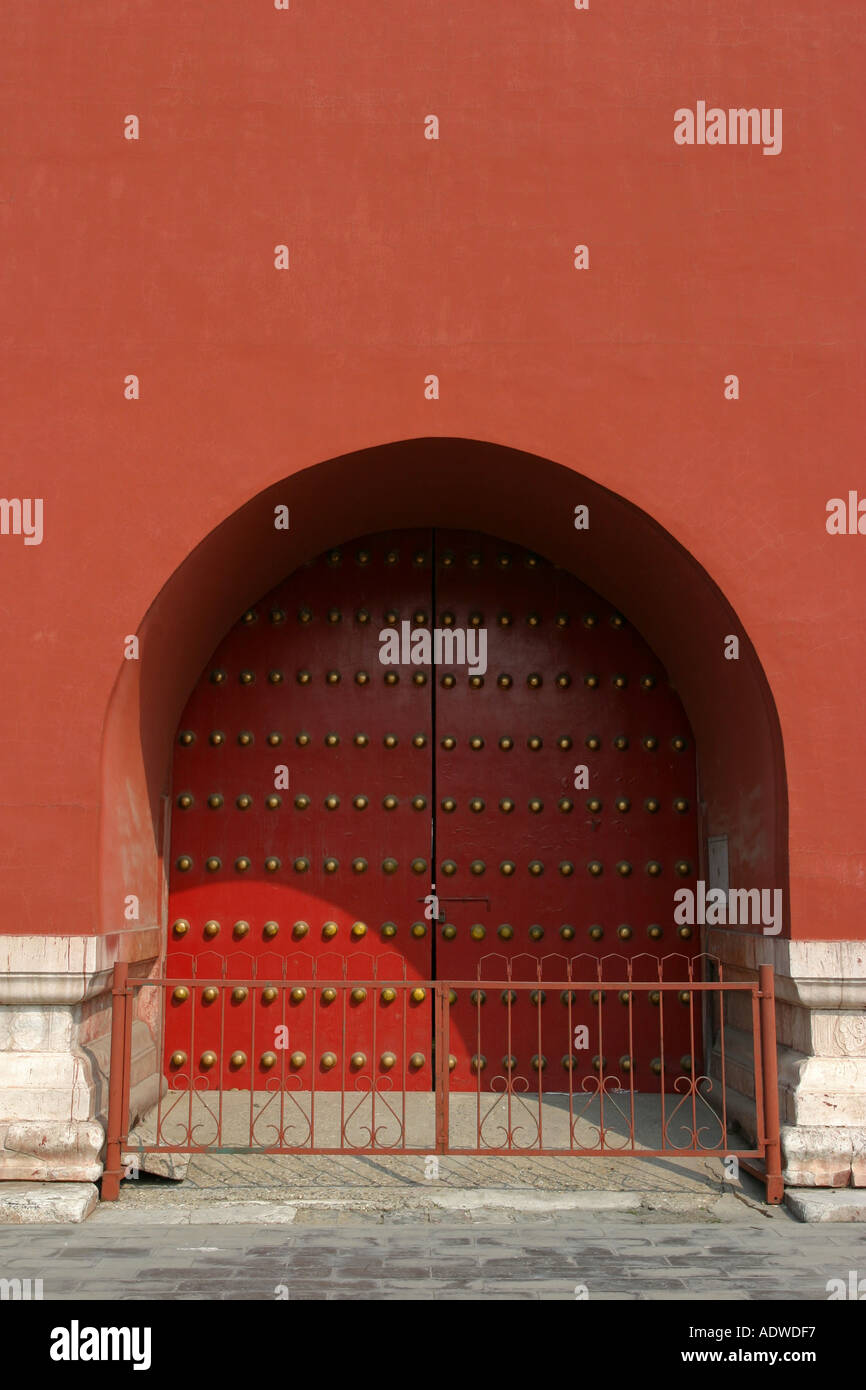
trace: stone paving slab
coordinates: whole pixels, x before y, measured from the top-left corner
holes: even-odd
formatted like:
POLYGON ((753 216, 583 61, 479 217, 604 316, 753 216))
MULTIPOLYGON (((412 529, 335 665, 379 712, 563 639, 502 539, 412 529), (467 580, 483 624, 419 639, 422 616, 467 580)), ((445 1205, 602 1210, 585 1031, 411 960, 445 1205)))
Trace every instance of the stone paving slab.
MULTIPOLYGON (((374 1154, 362 1155, 301 1155, 195 1153, 190 1155, 185 1177, 181 1183, 165 1182, 159 1189, 164 1192, 208 1194, 213 1200, 221 1193, 238 1198, 243 1192, 279 1192, 288 1198, 369 1191, 408 1192, 436 1189, 466 1190, 475 1188, 551 1192, 635 1192, 680 1193, 725 1190, 724 1172, 720 1160, 666 1158, 541 1156, 486 1156, 374 1154)), ((136 1194, 151 1194, 157 1189, 147 1173, 122 1184, 123 1200, 136 1200, 136 1194)))
POLYGON ((438 1155, 435 1178, 428 1177, 427 1155, 234 1155, 192 1154, 185 1185, 197 1188, 272 1186, 300 1191, 310 1188, 428 1188, 433 1184, 454 1188, 533 1188, 545 1191, 687 1191, 713 1184, 719 1189, 725 1177, 719 1160, 520 1156, 489 1157, 438 1155))
POLYGON ((21 1181, 17 1182, 0 1182, 0 1225, 27 1225, 49 1222, 62 1222, 81 1223, 95 1208, 98 1201, 98 1189, 93 1183, 34 1183, 21 1181))
POLYGON ((440 1224, 387 1220, 376 1223, 346 1222, 263 1227, 253 1223, 188 1227, 154 1225, 146 1214, 136 1226, 121 1229, 98 1225, 0 1229, 0 1278, 42 1278, 45 1299, 111 1301, 119 1299, 232 1300, 274 1300, 282 1287, 291 1301, 574 1300, 576 1285, 587 1285, 590 1300, 657 1301, 826 1301, 830 1279, 848 1280, 851 1269, 866 1273, 866 1230, 858 1225, 804 1226, 783 1208, 756 1210, 728 1195, 710 1212, 693 1215, 568 1212, 479 1225, 456 1222, 452 1214, 440 1224))
MULTIPOLYGON (((153 1220, 185 1223, 314 1220, 349 1215, 377 1218, 398 1213, 421 1220, 443 1220, 449 1211, 471 1219, 497 1209, 509 1220, 516 1214, 575 1209, 700 1211, 709 1209, 730 1190, 720 1160, 625 1159, 557 1157, 487 1157, 440 1155, 432 1168, 426 1155, 254 1155, 246 1154, 192 1154, 184 1182, 156 1179, 146 1174, 123 1183, 118 1203, 103 1203, 90 1222, 127 1224, 147 1212, 153 1220)), ((760 1185, 744 1175, 738 1190, 743 1200, 761 1199, 760 1185)))
POLYGON ((789 1189, 785 1195, 786 1206, 802 1221, 813 1223, 866 1222, 866 1188, 854 1189, 789 1189))

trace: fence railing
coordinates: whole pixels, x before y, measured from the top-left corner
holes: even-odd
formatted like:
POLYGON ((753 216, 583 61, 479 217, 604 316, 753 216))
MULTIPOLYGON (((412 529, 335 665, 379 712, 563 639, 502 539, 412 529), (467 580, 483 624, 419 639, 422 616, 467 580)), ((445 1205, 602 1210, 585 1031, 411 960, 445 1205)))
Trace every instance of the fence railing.
POLYGON ((782 1199, 773 981, 772 968, 761 966, 758 981, 701 980, 690 967, 684 980, 637 979, 621 959, 619 978, 607 978, 601 965, 576 979, 573 964, 556 979, 519 980, 503 970, 501 978, 446 981, 386 979, 228 977, 130 978, 126 964, 115 965, 107 1149, 102 1196, 115 1201, 129 1154, 218 1152, 542 1155, 736 1158, 765 1182, 768 1202, 782 1199), (156 1103, 146 1116, 130 1121, 133 1016, 148 1020, 161 1079, 156 1103), (754 1143, 737 1143, 728 1114, 729 1032, 750 1038, 751 1047, 736 1057, 739 1092, 745 1066, 754 1098, 754 1143), (703 1054, 702 1036, 715 1041, 709 1064, 703 1054))

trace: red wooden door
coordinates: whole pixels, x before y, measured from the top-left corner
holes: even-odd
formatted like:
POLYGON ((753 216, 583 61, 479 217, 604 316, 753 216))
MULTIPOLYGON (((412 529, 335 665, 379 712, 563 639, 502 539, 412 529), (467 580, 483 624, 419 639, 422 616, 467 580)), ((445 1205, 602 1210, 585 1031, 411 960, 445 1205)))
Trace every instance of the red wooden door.
MULTIPOLYGON (((657 658, 623 618, 577 579, 543 560, 483 536, 438 531, 436 538, 436 622, 487 632, 487 670, 472 676, 467 667, 436 672, 436 886, 448 921, 438 929, 437 973, 450 980, 502 977, 508 963, 516 980, 561 979, 570 960, 576 979, 595 974, 595 960, 579 961, 586 953, 620 956, 622 970, 606 961, 606 979, 614 979, 633 961, 636 978, 650 980, 659 953, 683 952, 682 968, 699 947, 695 937, 684 939, 673 925, 673 890, 693 881, 697 854, 694 751, 688 722, 657 658)), ((664 1009, 664 1071, 679 1075, 681 1058, 693 1051, 696 1011, 646 993, 610 991, 504 990, 460 990, 450 1013, 454 1089, 511 1077, 552 1092, 575 1090, 605 1062, 605 1070, 641 1091, 659 1089, 659 1009, 664 1009)))
POLYGON ((295 1084, 337 1089, 387 1069, 391 1055, 412 1089, 431 1088, 432 997, 391 999, 388 989, 358 986, 357 997, 331 999, 313 980, 405 977, 421 981, 431 976, 431 924, 425 920, 423 898, 429 891, 432 811, 430 668, 387 668, 380 665, 378 631, 393 621, 427 622, 431 587, 431 536, 427 531, 378 535, 329 552, 301 569, 244 614, 215 652, 188 702, 178 733, 174 772, 168 964, 174 978, 187 977, 193 956, 199 977, 226 968, 234 979, 255 972, 298 982, 284 1019, 281 1000, 266 1000, 260 988, 217 1009, 197 990, 170 1005, 166 1036, 168 1075, 219 1078, 224 1086, 246 1089, 263 1082, 272 1066, 278 1027, 287 1026, 289 1060, 295 1084))
MULTIPOLYGON (((373 983, 405 974, 409 980, 497 978, 509 964, 515 979, 556 979, 583 954, 613 953, 651 970, 658 954, 699 949, 672 925, 673 890, 694 881, 697 853, 694 747, 685 714, 657 659, 630 625, 574 577, 515 547, 470 532, 409 531, 362 538, 304 566, 238 620, 202 674, 180 721, 174 769, 168 968, 173 978, 271 976, 295 981, 295 998, 267 1001, 261 988, 209 1003, 200 987, 168 1004, 166 1074, 243 1089, 259 1086, 272 1069, 277 1028, 286 1027, 293 1085, 338 1089, 390 1072, 410 1089, 431 1089, 434 1040, 431 992, 414 1000, 373 983), (402 625, 454 634, 485 634, 486 670, 458 661, 382 665, 380 632, 402 625), (320 982, 330 977, 368 983, 353 998, 330 1000, 320 982), (444 921, 426 919, 423 899, 436 889, 444 921)), ((658 1089, 659 1009, 664 1008, 665 1072, 696 1048, 693 1011, 636 994, 629 1009, 615 993, 518 992, 517 996, 459 990, 450 1013, 451 1084, 459 1090, 520 1073, 551 1092, 577 1088, 603 1055, 607 1071, 629 1070, 640 1090, 658 1089), (574 1027, 584 1024, 590 1041, 574 1048, 574 1027)))

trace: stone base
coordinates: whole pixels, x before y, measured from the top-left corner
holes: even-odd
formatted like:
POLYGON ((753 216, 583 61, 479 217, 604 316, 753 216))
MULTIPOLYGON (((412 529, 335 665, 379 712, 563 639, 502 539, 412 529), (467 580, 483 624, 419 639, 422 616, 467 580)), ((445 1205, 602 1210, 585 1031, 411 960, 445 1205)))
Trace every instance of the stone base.
MULTIPOLYGON (((772 964, 775 974, 777 1049, 783 1175, 786 1185, 802 1188, 866 1187, 866 951, 859 942, 797 942, 730 929, 710 928, 707 934, 707 950, 722 961, 726 982, 755 981, 759 964, 772 964)), ((755 1135, 755 1098, 750 1006, 744 997, 729 995, 728 1021, 725 1031, 726 1055, 727 1113, 752 1140, 755 1135)), ((721 1069, 717 1038, 710 1062, 711 1075, 718 1085, 721 1069)))
MULTIPOLYGON (((138 975, 148 975, 161 935, 155 928, 137 929, 107 937, 20 936, 0 938, 0 1181, 92 1183, 102 1175, 107 1118, 113 964, 118 958, 127 960, 138 975)), ((131 1119, 156 1102, 161 1080, 152 1034, 145 1019, 134 1018, 132 1029, 131 1119)))
POLYGON ((866 1127, 816 1126, 786 1126, 781 1131, 785 1181, 793 1187, 855 1187, 866 1188, 866 1127))
POLYGON ((105 1137, 103 1127, 98 1122, 14 1121, 5 1125, 0 1122, 0 1180, 94 1182, 100 1178, 103 1168, 101 1157, 105 1137))
POLYGON ((31 1224, 80 1223, 93 1211, 98 1202, 98 1190, 94 1184, 69 1182, 55 1183, 44 1182, 34 1185, 22 1182, 5 1182, 0 1185, 0 1224, 31 1224))

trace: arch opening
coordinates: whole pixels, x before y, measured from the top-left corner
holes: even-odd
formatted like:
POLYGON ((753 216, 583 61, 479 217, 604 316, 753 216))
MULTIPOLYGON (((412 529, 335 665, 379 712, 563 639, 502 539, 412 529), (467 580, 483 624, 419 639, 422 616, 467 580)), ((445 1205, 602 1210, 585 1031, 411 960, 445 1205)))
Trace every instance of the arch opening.
POLYGON ((699 873, 707 877, 707 838, 725 842, 730 883, 787 890, 787 805, 781 732, 774 702, 756 652, 724 595, 695 558, 642 510, 582 474, 549 460, 479 441, 430 438, 387 444, 327 461, 286 478, 225 519, 168 579, 140 625, 141 661, 124 664, 109 703, 103 748, 103 789, 100 854, 101 924, 104 933, 118 929, 129 884, 138 885, 143 924, 165 926, 168 807, 174 730, 197 674, 239 613, 316 554, 365 533, 416 527, 457 528, 491 534, 546 557, 597 591, 639 631, 663 663, 688 715, 697 745, 701 811, 699 873), (739 660, 724 660, 725 637, 732 632, 740 637, 739 660), (274 509, 289 507, 290 530, 275 529, 274 509), (589 529, 574 529, 577 505, 588 508, 589 529))
MULTIPOLYGON (((672 890, 694 885, 697 855, 696 771, 693 732, 663 667, 641 636, 595 592, 541 556, 481 533, 439 528, 378 532, 325 552, 264 595, 239 618, 208 660, 184 709, 174 749, 167 975, 185 982, 167 1023, 166 1070, 199 1086, 213 1081, 221 1058, 221 1085, 251 1089, 279 1063, 268 1040, 276 1017, 291 1034, 294 1082, 340 1089, 346 1082, 333 1057, 416 1090, 432 1089, 434 1052, 447 1029, 452 1091, 490 1084, 505 1056, 514 1077, 536 1075, 542 1090, 564 1093, 588 1080, 580 1053, 611 1056, 640 1091, 656 1089, 672 1061, 659 1056, 660 997, 619 987, 595 1006, 587 988, 563 989, 562 980, 596 979, 596 956, 608 961, 604 977, 657 982, 660 969, 687 980, 700 946, 701 931, 671 923, 672 890), (286 1018, 248 986, 225 1016, 187 984, 191 977, 223 976, 291 981, 286 1018), (431 981, 449 982, 448 1022, 433 1023, 431 981), (344 1010, 331 994, 334 979, 357 982, 344 1010), (395 976, 415 986, 408 992, 374 985, 395 976), (528 996, 503 981, 537 983, 528 996), (250 1038, 266 1039, 253 1057, 250 1038)), ((701 1052, 701 1011, 685 989, 665 1018, 664 1044, 679 1059, 701 1052)))

